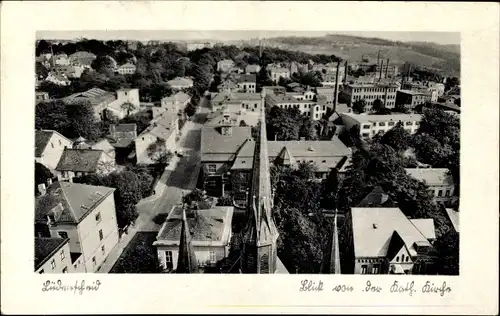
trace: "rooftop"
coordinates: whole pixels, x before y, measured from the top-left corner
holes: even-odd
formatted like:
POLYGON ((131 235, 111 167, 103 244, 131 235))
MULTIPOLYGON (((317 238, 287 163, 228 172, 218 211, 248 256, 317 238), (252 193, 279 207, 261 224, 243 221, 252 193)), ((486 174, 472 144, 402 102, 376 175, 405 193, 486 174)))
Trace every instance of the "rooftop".
POLYGON ((89 100, 92 106, 97 106, 104 102, 110 102, 116 99, 115 93, 110 92, 97 88, 93 88, 89 90, 84 92, 82 92, 73 94, 64 98, 63 100, 68 102, 72 102, 85 100, 89 100))
POLYGON ((232 133, 229 137, 221 134, 219 128, 209 127, 203 127, 201 131, 201 149, 202 161, 217 159, 227 160, 230 156, 235 154, 245 141, 251 137, 251 127, 232 127, 232 133))
POLYGON ((412 256, 416 255, 416 250, 413 243, 421 243, 422 245, 431 246, 425 235, 417 229, 417 227, 407 218, 399 208, 361 208, 355 207, 351 209, 354 246, 355 257, 383 257, 387 256, 392 237, 395 231, 399 235, 412 256))
POLYGON ((86 149, 75 149, 65 148, 57 165, 55 170, 62 171, 87 172, 95 172, 97 168, 103 152, 102 150, 86 149))
POLYGON ((239 83, 255 83, 256 81, 256 75, 254 74, 245 74, 241 76, 240 77, 238 80, 239 83))
POLYGON ((314 101, 310 100, 299 100, 294 97, 290 95, 289 96, 290 92, 287 92, 288 95, 282 95, 270 94, 266 95, 266 97, 269 101, 273 101, 276 103, 283 103, 287 102, 292 103, 300 103, 311 104, 315 103, 314 101))
POLYGON ((76 224, 80 222, 96 207, 107 197, 115 191, 115 189, 101 186, 96 186, 67 182, 56 182, 47 188, 46 194, 36 198, 35 205, 35 222, 47 223, 47 216, 53 212, 55 216, 56 223, 76 224))
POLYGON ((352 118, 361 123, 391 121, 397 122, 402 121, 420 121, 423 115, 417 114, 396 114, 382 115, 362 114, 346 113, 342 113, 342 117, 346 116, 352 118))
POLYGON ((381 187, 377 186, 356 206, 359 207, 396 207, 396 203, 392 200, 388 194, 383 191, 381 187))
POLYGON ((35 241, 34 245, 35 249, 35 259, 34 266, 36 271, 60 249, 67 243, 69 242, 69 238, 65 239, 61 238, 49 238, 35 237, 35 241))
POLYGON ((35 133, 35 157, 41 157, 53 134, 55 133, 59 135, 64 138, 66 138, 65 137, 56 131, 52 130, 36 130, 35 133))
POLYGON ((192 86, 194 81, 189 78, 182 77, 178 77, 166 82, 171 86, 192 86))
POLYGON ((459 212, 449 208, 446 208, 446 212, 456 232, 458 232, 460 231, 459 226, 459 212))
POLYGON ((115 131, 118 132, 132 132, 136 131, 137 127, 135 123, 123 123, 125 124, 120 124, 114 125, 115 127, 115 131))
POLYGON ((406 172, 412 177, 420 181, 424 181, 428 185, 432 186, 433 185, 453 185, 453 179, 448 169, 444 168, 405 168, 406 172))
MULTIPOLYGON (((220 206, 209 209, 194 210, 186 211, 187 221, 191 235, 191 239, 194 246, 207 243, 228 244, 230 239, 229 229, 231 226, 233 211, 233 207, 227 207, 220 206)), ((171 245, 178 245, 180 241, 182 221, 182 206, 175 206, 169 214, 163 226, 160 230, 157 237, 157 242, 163 243, 167 243, 171 245)))

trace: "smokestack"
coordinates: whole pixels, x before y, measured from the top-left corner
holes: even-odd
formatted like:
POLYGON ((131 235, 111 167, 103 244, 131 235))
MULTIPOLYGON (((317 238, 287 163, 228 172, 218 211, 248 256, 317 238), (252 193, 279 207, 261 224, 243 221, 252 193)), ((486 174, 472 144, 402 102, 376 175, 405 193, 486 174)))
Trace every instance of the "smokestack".
POLYGON ((348 61, 346 61, 345 64, 345 69, 344 80, 344 84, 347 84, 348 68, 348 61))
POLYGON ((382 60, 380 64, 379 79, 380 81, 382 77, 382 72, 384 61, 382 60))
POLYGON ((377 66, 380 62, 380 50, 378 50, 377 61, 377 66))
POLYGON ((386 68, 385 77, 387 80, 388 76, 389 66, 389 61, 391 60, 387 59, 386 64, 386 68))
POLYGON ((338 102, 338 82, 339 76, 340 60, 337 61, 336 78, 335 83, 334 98, 333 113, 334 111, 335 113, 338 102))

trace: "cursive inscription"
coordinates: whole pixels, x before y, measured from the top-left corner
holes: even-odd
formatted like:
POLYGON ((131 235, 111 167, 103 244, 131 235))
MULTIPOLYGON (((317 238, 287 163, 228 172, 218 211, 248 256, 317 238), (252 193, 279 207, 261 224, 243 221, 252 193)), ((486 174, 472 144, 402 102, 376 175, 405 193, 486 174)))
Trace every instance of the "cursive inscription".
POLYGON ((422 288, 422 293, 438 293, 441 297, 445 295, 445 293, 447 293, 451 292, 451 288, 450 287, 446 285, 446 282, 442 282, 444 283, 440 286, 435 285, 435 284, 430 282, 428 280, 422 288))
POLYGON ((42 291, 45 292, 56 291, 73 292, 74 294, 78 294, 82 295, 84 291, 85 292, 90 292, 94 291, 94 292, 99 290, 101 283, 99 279, 95 281, 90 284, 86 284, 84 280, 77 281, 73 284, 65 284, 60 280, 54 281, 46 280, 42 285, 42 291))
POLYGON ((347 285, 337 285, 332 288, 332 291, 339 292, 353 292, 354 290, 353 286, 347 285))
POLYGON ((366 286, 364 290, 362 291, 367 292, 373 292, 377 293, 381 292, 382 288, 380 286, 376 286, 372 284, 370 280, 369 279, 366 283, 366 286))
POLYGON ((390 288, 390 292, 393 293, 406 293, 410 295, 411 296, 413 296, 413 293, 417 291, 414 288, 414 281, 410 282, 402 283, 398 283, 398 281, 394 281, 393 285, 390 288))
POLYGON ((301 281, 301 286, 299 290, 300 291, 306 291, 319 292, 323 291, 323 281, 315 282, 311 280, 310 280, 305 279, 301 281))

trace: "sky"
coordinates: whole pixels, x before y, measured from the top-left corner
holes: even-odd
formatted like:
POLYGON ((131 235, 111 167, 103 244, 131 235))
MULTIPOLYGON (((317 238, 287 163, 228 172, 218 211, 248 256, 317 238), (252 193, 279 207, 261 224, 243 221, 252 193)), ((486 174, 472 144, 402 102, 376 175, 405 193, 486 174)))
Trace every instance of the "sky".
POLYGON ((112 31, 41 31, 37 32, 37 39, 49 39, 68 40, 83 37, 90 39, 107 40, 137 40, 141 41, 152 40, 218 40, 222 41, 239 40, 247 40, 253 38, 265 37, 294 36, 317 37, 329 34, 339 34, 366 37, 376 37, 389 40, 408 42, 413 41, 432 42, 443 45, 454 44, 460 44, 460 34, 448 32, 390 32, 358 31, 350 32, 342 31, 338 32, 332 31, 168 31, 164 30, 154 31, 112 31))

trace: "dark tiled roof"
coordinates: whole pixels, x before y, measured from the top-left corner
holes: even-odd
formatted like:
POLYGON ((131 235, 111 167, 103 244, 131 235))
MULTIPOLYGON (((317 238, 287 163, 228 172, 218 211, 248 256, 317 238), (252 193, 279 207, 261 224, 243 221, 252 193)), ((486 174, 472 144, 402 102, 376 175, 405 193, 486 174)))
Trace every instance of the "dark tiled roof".
POLYGON ((56 168, 56 170, 63 171, 88 172, 95 172, 98 166, 99 161, 103 152, 102 150, 84 149, 70 149, 66 148, 63 152, 56 168))
POLYGON ((379 186, 377 186, 356 206, 359 207, 396 207, 396 203, 391 199, 389 195, 384 192, 379 186))
POLYGON ((76 93, 63 99, 67 102, 74 102, 86 100, 89 100, 92 106, 97 106, 104 102, 110 103, 116 99, 115 93, 110 92, 97 88, 93 88, 87 91, 79 93, 76 93))
POLYGON ((256 81, 256 75, 254 74, 244 74, 246 75, 242 75, 238 80, 239 83, 243 83, 246 82, 251 83, 255 83, 256 81))
POLYGON ((94 186, 82 184, 66 182, 54 182, 47 190, 46 194, 37 198, 35 202, 35 222, 47 223, 47 217, 53 210, 55 217, 56 223, 64 223, 77 224, 108 196, 113 193, 116 189, 100 186, 94 186))
POLYGON ((121 124, 115 125, 115 131, 118 132, 132 132, 136 131, 136 127, 137 128, 135 123, 129 123, 125 124, 121 124))
POLYGON ((57 238, 45 238, 35 237, 35 244, 34 242, 35 250, 35 271, 39 268, 49 259, 61 248, 67 243, 69 242, 69 239, 57 238))
MULTIPOLYGON (((216 207, 211 209, 195 210, 192 211, 187 214, 187 219, 192 241, 222 241, 225 225, 231 225, 232 211, 232 207, 216 207)), ((182 207, 176 207, 171 212, 167 219, 164 229, 162 229, 161 234, 156 238, 159 240, 168 240, 179 241, 181 236, 182 220, 182 207)))
POLYGON ((35 131, 35 157, 41 157, 51 137, 54 132, 52 131, 40 130, 42 131, 35 131))
POLYGON ((237 153, 238 150, 245 141, 247 139, 251 137, 251 127, 232 127, 232 136, 224 136, 219 132, 218 128, 210 127, 203 127, 201 133, 201 147, 202 161, 205 154, 228 154, 232 155, 237 153))

